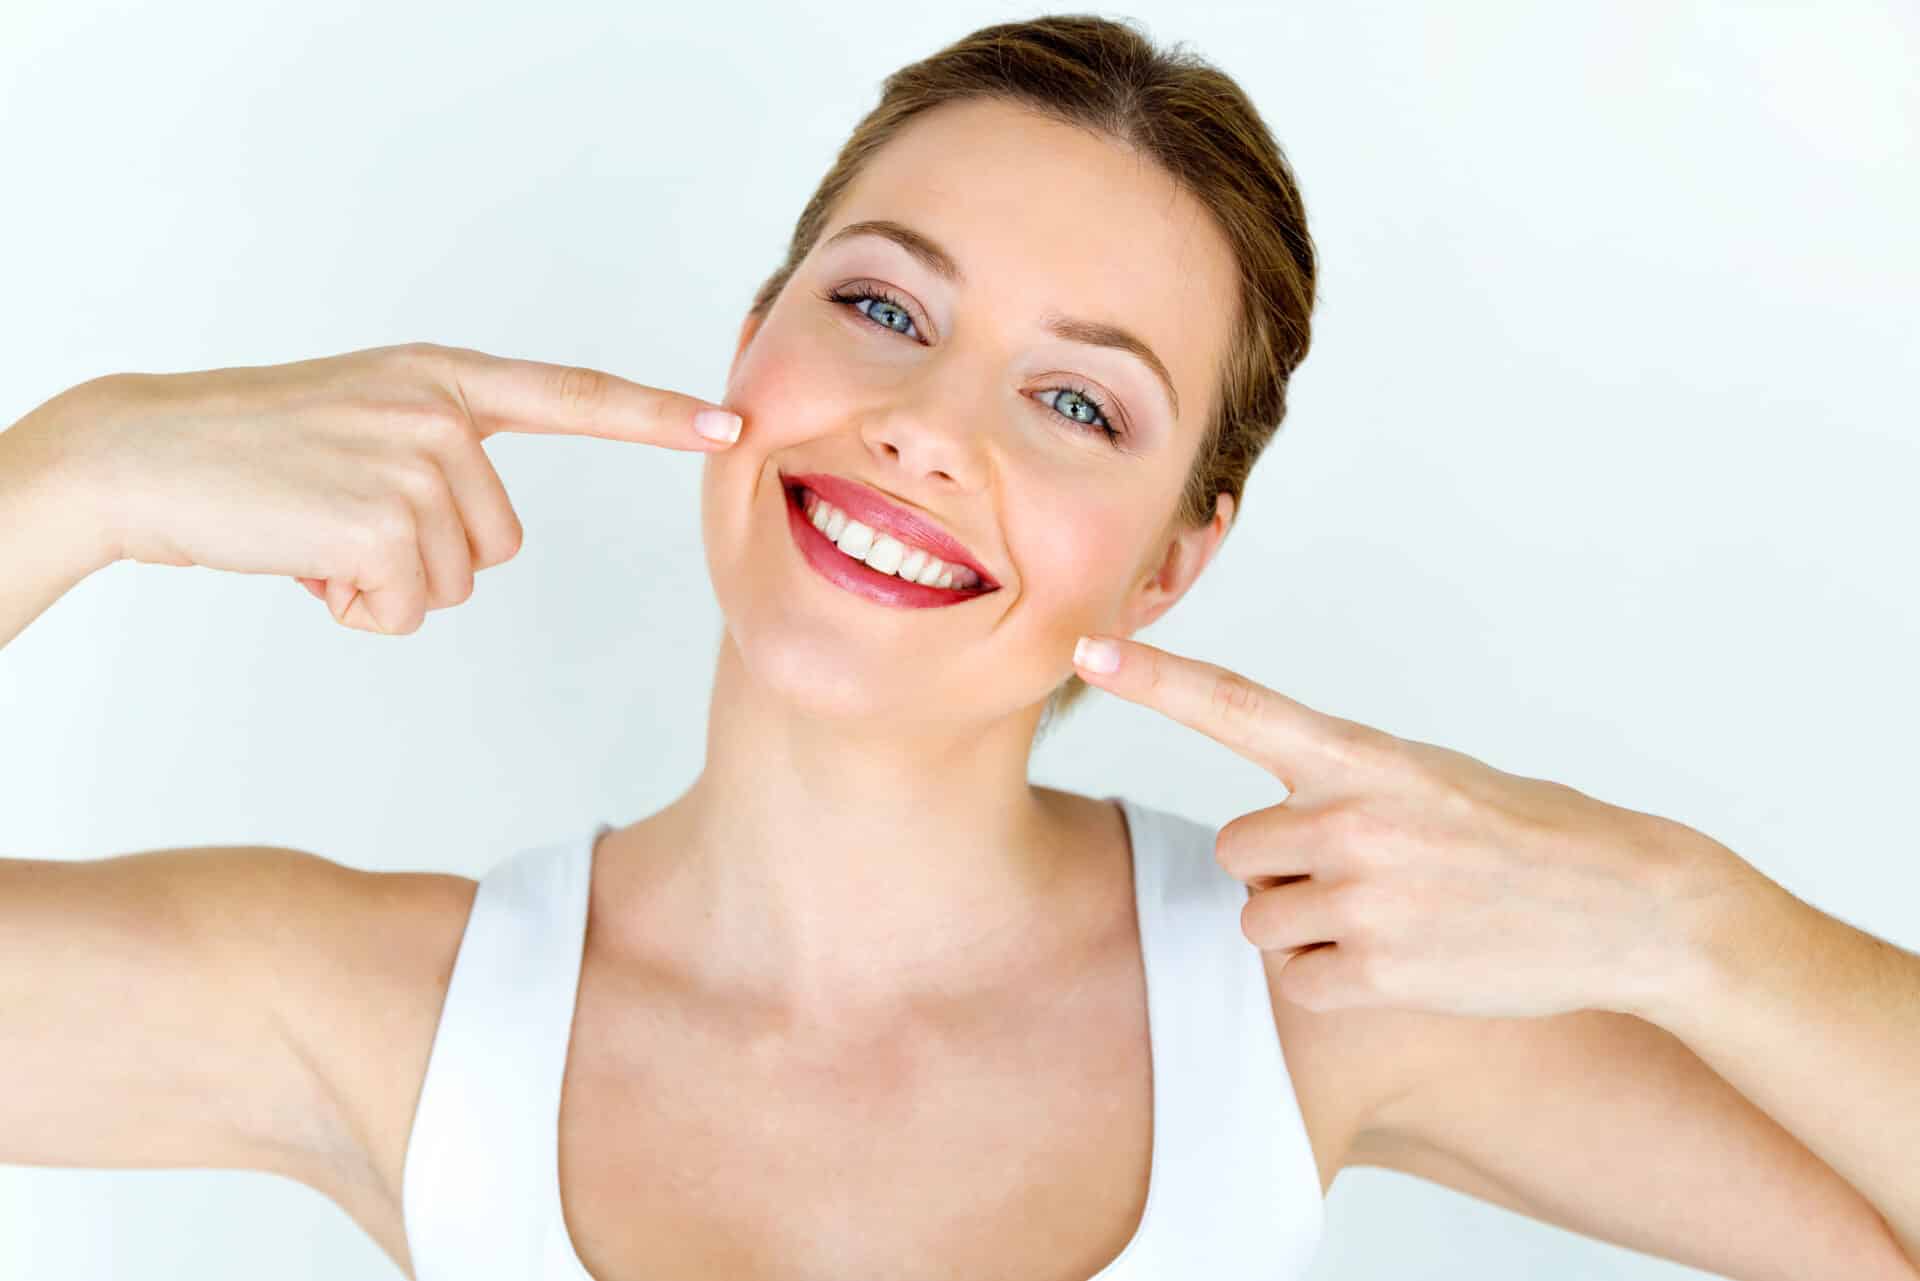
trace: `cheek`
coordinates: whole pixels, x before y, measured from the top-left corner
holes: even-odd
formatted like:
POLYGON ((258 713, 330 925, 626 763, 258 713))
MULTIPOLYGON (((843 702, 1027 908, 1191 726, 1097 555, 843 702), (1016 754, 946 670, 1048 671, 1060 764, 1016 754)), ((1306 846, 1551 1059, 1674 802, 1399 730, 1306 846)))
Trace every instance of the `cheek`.
POLYGON ((1057 491, 1008 501, 1008 510, 1026 513, 1019 526, 1008 531, 1022 574, 1023 592, 1029 606, 1048 620, 1048 627, 1072 628, 1096 625, 1115 611, 1132 584, 1139 549, 1134 545, 1139 533, 1138 507, 1106 498, 1098 502, 1063 503, 1057 491))
MULTIPOLYGON (((828 375, 832 364, 779 330, 777 314, 762 328, 731 373, 722 402, 741 414, 745 423, 740 441, 728 449, 705 454, 702 473, 702 498, 709 517, 709 534, 714 533, 714 522, 729 519, 723 514, 729 497, 743 505, 761 477, 772 478, 771 458, 794 446, 827 433, 845 414, 838 398, 842 394, 828 375)), ((744 507, 733 519, 745 520, 744 507)))
MULTIPOLYGON (((749 445, 763 454, 821 433, 824 424, 833 420, 840 391, 830 375, 832 365, 791 343, 782 346, 779 333, 762 332, 735 370, 726 389, 725 403, 742 414, 746 424, 739 445, 749 445)), ((729 449, 711 457, 722 457, 735 451, 729 449)))

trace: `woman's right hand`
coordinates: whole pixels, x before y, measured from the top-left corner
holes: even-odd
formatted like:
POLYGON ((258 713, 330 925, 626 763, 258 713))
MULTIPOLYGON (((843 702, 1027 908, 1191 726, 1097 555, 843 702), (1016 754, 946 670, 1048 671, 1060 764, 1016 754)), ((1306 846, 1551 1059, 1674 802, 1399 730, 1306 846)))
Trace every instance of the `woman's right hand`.
POLYGON ((297 577, 345 626, 387 634, 414 633, 428 611, 462 603, 471 595, 474 571, 502 563, 518 553, 523 529, 481 443, 499 430, 590 435, 690 450, 714 450, 729 444, 696 433, 694 417, 710 403, 589 369, 496 357, 468 349, 415 342, 290 363, 170 374, 116 373, 86 384, 85 411, 62 416, 60 448, 96 486, 115 559, 297 577))

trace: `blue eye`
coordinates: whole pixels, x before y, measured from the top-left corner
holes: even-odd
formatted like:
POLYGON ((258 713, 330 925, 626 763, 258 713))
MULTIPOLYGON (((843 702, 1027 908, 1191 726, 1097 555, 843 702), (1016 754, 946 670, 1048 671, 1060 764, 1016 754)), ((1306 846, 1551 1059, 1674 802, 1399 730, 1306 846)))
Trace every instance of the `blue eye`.
POLYGON ((851 294, 846 301, 854 303, 854 310, 883 328, 890 328, 895 332, 913 338, 914 319, 902 305, 876 292, 876 294, 851 294), (861 302, 875 303, 865 311, 859 311, 861 302), (894 324, 896 316, 906 329, 894 324))
POLYGON ((1053 407, 1071 420, 1090 426, 1098 426, 1108 434, 1110 441, 1117 441, 1120 432, 1113 428, 1107 418, 1103 402, 1088 389, 1071 385, 1047 389, 1057 396, 1071 397, 1081 405, 1085 406, 1092 417, 1080 417, 1074 413, 1059 410, 1056 403, 1053 407))
POLYGON ((912 327, 911 315, 904 305, 883 291, 864 285, 857 285, 847 290, 833 290, 826 295, 830 301, 852 305, 852 309, 879 326, 917 338, 915 334, 908 332, 912 327), (892 321, 895 316, 906 325, 907 329, 898 328, 892 321), (857 305, 861 302, 870 302, 876 305, 866 310, 857 305))
MULTIPOLYGON (((919 340, 911 331, 913 327, 912 318, 904 303, 878 288, 861 283, 839 289, 830 289, 818 295, 825 301, 850 308, 872 325, 919 340), (905 329, 897 327, 892 321, 896 318, 905 324, 905 329), (858 305, 863 302, 872 303, 872 307, 863 309, 858 305)), ((1080 426, 1104 433, 1109 442, 1117 447, 1122 434, 1110 421, 1111 408, 1088 388, 1070 385, 1046 389, 1075 398, 1074 402, 1090 407, 1091 419, 1054 408, 1055 413, 1080 426)))

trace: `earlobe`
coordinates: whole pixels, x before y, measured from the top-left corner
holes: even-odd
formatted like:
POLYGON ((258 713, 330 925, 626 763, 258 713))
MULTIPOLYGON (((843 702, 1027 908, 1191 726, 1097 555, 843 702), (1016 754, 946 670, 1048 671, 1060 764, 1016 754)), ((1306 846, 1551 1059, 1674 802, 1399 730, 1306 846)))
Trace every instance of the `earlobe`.
POLYGON ((1232 522, 1235 505, 1233 497, 1224 491, 1217 494, 1212 518, 1204 525, 1180 529, 1174 534, 1156 584, 1177 598, 1186 591, 1213 557, 1232 522))
POLYGON ((1157 569, 1136 587, 1122 634, 1127 635, 1151 623, 1168 610, 1189 588, 1212 558, 1231 524, 1235 506, 1233 496, 1223 492, 1216 496, 1214 517, 1203 526, 1181 528, 1172 533, 1164 547, 1157 569))

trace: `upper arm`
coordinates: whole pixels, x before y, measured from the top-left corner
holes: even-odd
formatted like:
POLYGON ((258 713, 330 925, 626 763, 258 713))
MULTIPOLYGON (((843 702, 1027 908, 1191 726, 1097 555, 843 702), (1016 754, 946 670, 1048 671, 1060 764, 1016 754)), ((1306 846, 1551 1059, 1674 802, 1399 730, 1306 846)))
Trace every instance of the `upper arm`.
POLYGON ((1480 1019, 1398 1010, 1365 1012, 1393 1028, 1401 1048, 1357 1122, 1347 1161, 1410 1173, 1574 1232, 1745 1281, 1831 1276, 1909 1281, 1920 1278, 1877 1210, 1850 1184, 1665 1029, 1631 1015, 1591 1010, 1543 1018, 1480 1019))
POLYGON ((300 851, 263 847, 208 847, 160 850, 95 860, 0 859, 0 1163, 115 1168, 247 1168, 279 1173, 317 1186, 350 1145, 344 1111, 292 1028, 325 931, 357 898, 370 874, 300 851))

